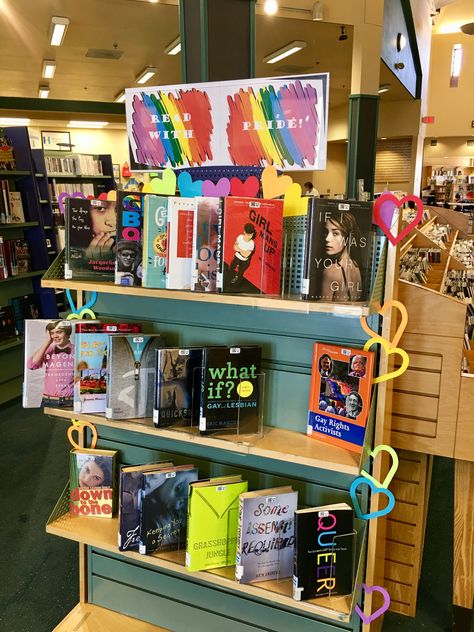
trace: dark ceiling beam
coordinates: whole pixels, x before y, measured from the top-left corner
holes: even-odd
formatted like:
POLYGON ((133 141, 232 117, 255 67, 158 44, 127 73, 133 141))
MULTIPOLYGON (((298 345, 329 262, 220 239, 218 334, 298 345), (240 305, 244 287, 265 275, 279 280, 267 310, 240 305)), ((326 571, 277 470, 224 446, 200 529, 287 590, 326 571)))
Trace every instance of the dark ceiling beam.
POLYGON ((122 103, 98 102, 88 101, 78 101, 51 99, 47 99, 14 97, 0 97, 0 109, 33 111, 50 112, 72 112, 84 114, 106 114, 125 115, 125 105, 122 103))

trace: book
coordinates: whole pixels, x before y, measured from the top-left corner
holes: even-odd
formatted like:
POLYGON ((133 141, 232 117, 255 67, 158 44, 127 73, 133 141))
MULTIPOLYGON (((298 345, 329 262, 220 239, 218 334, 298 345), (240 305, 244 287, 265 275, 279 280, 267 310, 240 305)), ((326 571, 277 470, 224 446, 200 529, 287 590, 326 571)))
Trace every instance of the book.
POLYGON ((78 516, 85 516, 107 518, 111 518, 115 510, 116 500, 115 464, 117 452, 113 450, 87 449, 74 449, 70 451, 70 497, 69 510, 71 514, 78 516))
POLYGON ((283 222, 283 200, 272 200, 232 197, 226 197, 224 211, 222 281, 219 276, 219 289, 225 292, 276 295, 280 293, 283 222))
POLYGON ((155 349, 164 346, 164 339, 158 334, 145 334, 113 335, 109 338, 106 407, 106 417, 112 419, 123 419, 152 417, 153 411, 153 395, 155 379, 155 349))
POLYGON ((195 571, 234 565, 236 557, 239 503, 239 495, 248 491, 248 481, 242 481, 240 475, 235 475, 198 481, 189 485, 187 536, 186 555, 185 565, 188 570, 195 571))
POLYGON ((156 551, 177 550, 185 550, 189 485, 198 479, 198 469, 192 465, 184 465, 180 466, 173 466, 153 472, 143 472, 143 486, 139 492, 140 526, 140 534, 139 553, 146 554, 156 551))
POLYGON ((0 307, 0 340, 2 340, 10 338, 15 337, 16 333, 15 320, 13 310, 10 305, 4 305, 0 307))
POLYGON ((295 525, 296 541, 293 584, 293 598, 297 600, 306 600, 325 596, 348 595, 353 591, 354 561, 354 541, 355 533, 353 529, 353 509, 345 503, 336 504, 297 510, 295 514, 295 525))
POLYGON ((0 183, 3 201, 3 205, 5 210, 6 216, 6 223, 12 223, 12 218, 10 206, 10 189, 8 180, 1 180, 0 183))
POLYGON ((10 205, 11 223, 25 223, 25 218, 24 211, 22 202, 21 193, 18 191, 11 191, 9 197, 10 205))
POLYGON ((27 239, 16 239, 12 241, 12 249, 14 253, 14 258, 17 272, 18 276, 29 272, 31 268, 30 259, 30 255, 28 243, 27 239))
POLYGON ((143 272, 142 257, 144 194, 136 192, 117 191, 117 242, 115 268, 115 283, 119 285, 134 286, 141 286, 143 272))
POLYGON ((285 486, 244 493, 240 495, 238 531, 235 577, 241 583, 247 583, 264 581, 272 579, 279 580, 293 575, 295 541, 294 526, 294 514, 297 508, 298 493, 289 486, 285 486))
POLYGON ((203 350, 203 367, 201 385, 201 396, 199 426, 200 431, 204 433, 212 431, 233 431, 242 434, 259 432, 261 401, 262 397, 261 388, 261 346, 243 346, 241 347, 208 347, 203 350))
POLYGON ((8 277, 14 276, 18 276, 18 270, 16 262, 16 251, 14 247, 14 240, 10 239, 5 239, 4 243, 5 261, 8 273, 8 277))
POLYGON ((313 354, 307 434, 314 438, 358 453, 362 453, 365 437, 365 430, 370 409, 374 363, 374 353, 346 346, 329 345, 325 343, 315 342, 313 354))
POLYGON ((138 495, 143 486, 143 478, 144 472, 153 471, 173 466, 173 463, 169 461, 159 463, 128 466, 122 466, 120 470, 119 509, 119 520, 118 543, 119 550, 123 551, 128 550, 138 550, 140 538, 140 512, 138 504, 138 495))
POLYGON ((193 239, 194 217, 196 210, 196 202, 195 198, 188 198, 170 197, 168 208, 168 240, 167 244, 168 248, 167 254, 166 285, 167 289, 190 289, 191 285, 193 253, 193 239))
POLYGON ((3 280, 9 277, 7 265, 6 258, 5 246, 3 238, 0 235, 0 280, 3 280))
POLYGON ((217 197, 196 197, 197 210, 194 215, 192 279, 191 290, 199 292, 217 292, 217 273, 221 269, 222 245, 222 224, 224 199, 217 197))
POLYGON ((65 279, 108 281, 113 281, 115 277, 116 223, 116 202, 109 200, 80 199, 69 197, 65 200, 66 215, 65 244, 65 279))
POLYGON ((107 354, 109 335, 141 332, 141 325, 125 323, 102 323, 94 325, 84 323, 77 326, 76 335, 75 354, 74 399, 73 405, 74 412, 89 413, 105 413, 106 405, 107 379, 107 354))
POLYGON ((311 198, 309 203, 307 229, 305 243, 305 252, 301 290, 303 299, 324 301, 347 302, 367 301, 370 297, 371 259, 372 245, 374 234, 372 223, 373 206, 371 202, 345 201, 322 198, 311 198))
POLYGON ((145 287, 156 288, 166 288, 167 235, 168 197, 149 194, 145 196, 144 207, 143 232, 143 272, 142 285, 145 287))
POLYGON ((156 427, 164 427, 173 425, 190 426, 199 424, 200 391, 202 375, 202 364, 203 348, 161 348, 156 351, 156 383, 153 420, 156 427))
POLYGON ((22 296, 9 298, 9 303, 12 307, 14 316, 16 329, 19 336, 23 336, 24 332, 24 323, 25 319, 38 319, 40 316, 40 312, 39 299, 37 295, 32 293, 22 296))

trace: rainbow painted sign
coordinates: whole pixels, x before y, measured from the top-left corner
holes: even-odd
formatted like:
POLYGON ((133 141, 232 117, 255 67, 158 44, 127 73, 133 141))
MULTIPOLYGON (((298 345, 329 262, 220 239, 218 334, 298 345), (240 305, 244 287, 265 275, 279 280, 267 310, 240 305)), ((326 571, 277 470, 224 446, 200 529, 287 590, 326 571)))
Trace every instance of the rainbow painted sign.
POLYGON ((132 171, 154 170, 161 167, 228 166, 264 166, 272 165, 285 170, 324 170, 326 165, 329 74, 324 73, 289 77, 178 85, 126 90, 126 113, 132 171))

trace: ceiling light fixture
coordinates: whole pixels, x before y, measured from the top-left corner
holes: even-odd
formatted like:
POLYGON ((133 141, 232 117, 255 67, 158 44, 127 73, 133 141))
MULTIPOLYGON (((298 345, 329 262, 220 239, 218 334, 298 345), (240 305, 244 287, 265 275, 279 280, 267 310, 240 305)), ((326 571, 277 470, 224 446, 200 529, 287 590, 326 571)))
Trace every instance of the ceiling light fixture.
POLYGON ((56 62, 53 60, 43 60, 42 77, 48 79, 50 79, 54 76, 56 68, 56 62))
POLYGON ((122 103, 125 101, 126 95, 124 90, 123 90, 115 96, 114 101, 114 102, 118 103, 122 103))
POLYGON ((108 122, 90 121, 77 121, 71 120, 66 127, 99 129, 104 127, 108 125, 108 122))
POLYGON ((318 0, 313 4, 312 11, 312 20, 315 21, 323 21, 324 19, 324 9, 322 3, 318 0))
POLYGON ((150 3, 158 3, 159 0, 149 0, 150 3))
POLYGON ((181 52, 181 45, 180 36, 177 36, 173 41, 166 46, 165 51, 164 49, 165 54, 172 55, 176 55, 181 52))
POLYGON ((471 23, 467 23, 460 26, 460 30, 465 34, 470 35, 474 35, 474 22, 469 22, 471 23))
POLYGON ((348 37, 345 30, 345 26, 341 26, 341 33, 339 36, 338 40, 340 41, 344 41, 348 39, 348 37))
POLYGON ((389 91, 391 88, 391 84, 382 84, 380 85, 379 86, 378 93, 380 94, 389 91))
POLYGON ((136 78, 136 83, 140 84, 144 84, 145 83, 153 76, 154 76, 157 71, 157 67, 147 66, 136 78))
POLYGON ((50 90, 48 85, 40 85, 39 88, 39 92, 38 94, 39 98, 48 98, 50 90))
POLYGON ((264 5, 264 11, 269 15, 275 15, 278 10, 278 4, 276 0, 265 0, 264 5))
POLYGON ((63 42, 66 31, 69 24, 69 19, 64 17, 52 17, 51 21, 50 36, 50 45, 55 46, 60 46, 63 42))
POLYGON ((0 117, 0 126, 27 126, 30 124, 31 120, 28 118, 19 118, 11 117, 13 118, 7 117, 0 117))
POLYGON ((277 62, 293 54, 306 47, 307 43, 304 41, 293 41, 268 55, 264 58, 264 62, 272 64, 277 62))

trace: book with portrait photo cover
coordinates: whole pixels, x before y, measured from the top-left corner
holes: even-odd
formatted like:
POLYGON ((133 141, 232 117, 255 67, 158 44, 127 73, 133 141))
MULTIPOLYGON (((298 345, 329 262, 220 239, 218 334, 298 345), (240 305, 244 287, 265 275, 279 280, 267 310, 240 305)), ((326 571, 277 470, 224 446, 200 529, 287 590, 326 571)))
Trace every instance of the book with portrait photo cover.
POLYGON ((374 231, 372 225, 373 203, 367 202, 334 200, 322 198, 312 198, 309 202, 301 293, 303 299, 334 302, 355 302, 368 301, 371 293, 370 285, 374 231))
POLYGON ((345 346, 339 346, 316 342, 314 346, 311 379, 307 434, 314 438, 358 453, 362 453, 368 416, 370 409, 374 363, 374 353, 345 346))
POLYGON ((69 490, 70 494, 69 511, 72 515, 77 516, 112 518, 116 504, 116 474, 115 470, 117 451, 87 448, 82 449, 71 449, 70 454, 70 475, 69 490))
POLYGON ((129 191, 117 191, 117 243, 115 255, 115 284, 129 286, 142 286, 143 266, 142 260, 143 242, 144 201, 146 194, 129 191))

